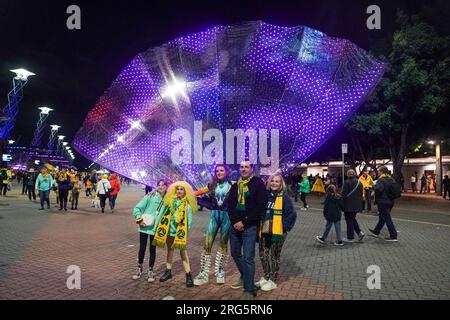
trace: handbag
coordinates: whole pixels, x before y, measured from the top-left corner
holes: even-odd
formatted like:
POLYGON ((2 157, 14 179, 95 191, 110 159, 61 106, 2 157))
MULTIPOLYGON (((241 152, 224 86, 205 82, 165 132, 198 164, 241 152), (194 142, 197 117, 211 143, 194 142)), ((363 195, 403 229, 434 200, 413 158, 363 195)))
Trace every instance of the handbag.
POLYGON ((143 214, 142 217, 144 224, 145 222, 146 227, 153 227, 155 223, 155 216, 153 215, 147 214, 143 214))
POLYGON ((108 193, 110 193, 114 191, 114 188, 110 187, 112 188, 108 188, 108 193))

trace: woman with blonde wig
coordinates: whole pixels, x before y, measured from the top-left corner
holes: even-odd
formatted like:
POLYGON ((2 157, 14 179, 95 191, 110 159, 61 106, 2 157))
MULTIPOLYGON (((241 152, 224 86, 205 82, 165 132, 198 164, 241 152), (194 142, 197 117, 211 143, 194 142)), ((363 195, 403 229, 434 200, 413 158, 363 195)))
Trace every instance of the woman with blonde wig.
POLYGON ((160 279, 161 283, 172 278, 172 270, 173 254, 175 249, 179 249, 184 269, 186 273, 186 287, 193 287, 193 279, 191 273, 189 260, 187 250, 188 240, 188 236, 192 223, 192 214, 197 211, 197 201, 192 188, 186 181, 179 181, 170 185, 164 198, 164 203, 161 209, 160 216, 153 243, 158 246, 166 246, 167 250, 166 271, 160 279))

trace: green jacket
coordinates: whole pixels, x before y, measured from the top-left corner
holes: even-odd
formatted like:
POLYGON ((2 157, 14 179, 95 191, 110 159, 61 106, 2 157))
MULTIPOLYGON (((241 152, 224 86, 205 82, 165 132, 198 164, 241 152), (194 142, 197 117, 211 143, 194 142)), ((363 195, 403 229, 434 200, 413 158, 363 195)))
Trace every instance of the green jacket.
POLYGON ((36 180, 36 189, 38 189, 40 191, 48 191, 51 189, 52 181, 52 176, 49 174, 47 174, 45 180, 42 174, 39 174, 36 180))
POLYGON ((298 192, 303 193, 310 193, 310 185, 308 177, 304 178, 300 184, 298 191, 298 192))
POLYGON ((151 234, 149 235, 154 235, 161 216, 162 210, 157 210, 159 206, 162 201, 162 199, 159 193, 157 191, 151 195, 147 195, 142 198, 134 208, 132 215, 138 220, 143 214, 149 214, 155 217, 155 224, 151 227, 142 227, 138 224, 138 231, 142 233, 151 234))

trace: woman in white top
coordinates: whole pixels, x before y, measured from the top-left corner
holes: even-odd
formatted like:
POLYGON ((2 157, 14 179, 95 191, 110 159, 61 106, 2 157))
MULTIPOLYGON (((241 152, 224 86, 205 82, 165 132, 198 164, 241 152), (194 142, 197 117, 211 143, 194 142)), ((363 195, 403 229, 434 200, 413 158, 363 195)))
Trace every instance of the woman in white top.
POLYGON ((96 192, 99 197, 100 201, 101 212, 104 213, 104 209, 106 204, 106 200, 108 197, 111 187, 111 185, 108 179, 108 174, 107 176, 106 174, 102 176, 102 178, 98 183, 96 192))

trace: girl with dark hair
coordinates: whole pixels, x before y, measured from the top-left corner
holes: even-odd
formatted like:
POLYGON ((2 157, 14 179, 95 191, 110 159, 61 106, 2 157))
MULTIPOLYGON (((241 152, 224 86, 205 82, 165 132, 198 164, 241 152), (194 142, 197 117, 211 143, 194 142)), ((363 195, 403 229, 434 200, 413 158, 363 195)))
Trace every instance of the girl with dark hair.
POLYGON ((148 240, 150 237, 149 259, 148 282, 153 282, 155 279, 155 273, 153 272, 156 256, 156 246, 152 244, 157 226, 159 221, 159 216, 163 202, 163 199, 167 191, 168 183, 164 180, 159 180, 157 186, 157 192, 146 194, 142 199, 135 207, 133 211, 133 215, 136 219, 138 227, 140 243, 138 255, 138 264, 137 271, 133 278, 135 280, 140 278, 143 271, 143 266, 148 240))
POLYGON ((344 209, 344 205, 343 200, 337 192, 337 188, 333 185, 329 185, 327 189, 327 194, 325 199, 323 212, 326 222, 325 230, 322 236, 317 236, 316 239, 319 243, 324 244, 329 233, 333 225, 334 225, 336 233, 336 240, 335 245, 342 246, 343 244, 341 236, 341 224, 342 210, 344 209))

